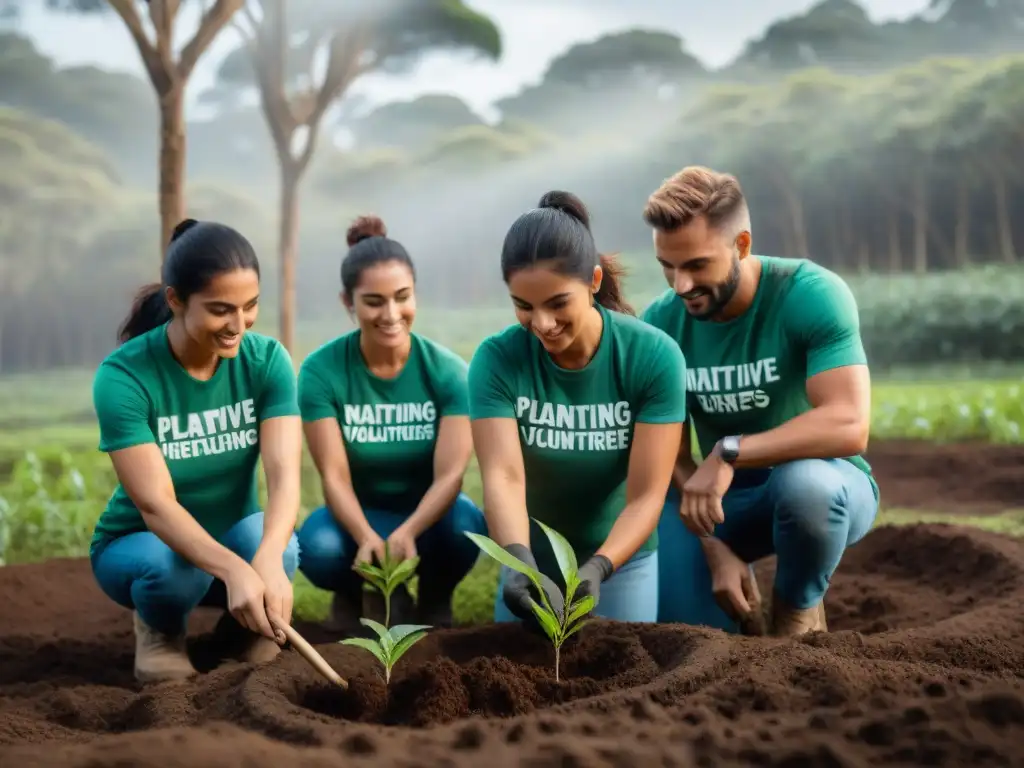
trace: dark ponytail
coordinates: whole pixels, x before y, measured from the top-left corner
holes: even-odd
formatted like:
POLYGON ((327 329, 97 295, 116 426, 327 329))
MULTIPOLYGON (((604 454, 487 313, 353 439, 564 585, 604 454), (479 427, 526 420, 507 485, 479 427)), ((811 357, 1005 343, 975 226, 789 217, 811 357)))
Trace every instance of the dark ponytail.
POLYGON ((119 342, 123 343, 163 325, 172 319, 172 312, 166 298, 166 289, 171 287, 182 302, 186 302, 190 296, 204 289, 213 278, 222 273, 239 269, 253 269, 259 277, 259 263, 252 245, 237 231, 222 224, 185 219, 174 228, 162 269, 162 282, 149 284, 139 290, 127 317, 123 322, 118 333, 119 342))
POLYGON ((565 191, 551 191, 542 196, 537 207, 523 214, 514 222, 505 239, 501 259, 503 278, 506 283, 515 272, 541 262, 549 262, 560 272, 577 278, 589 285, 592 281, 595 267, 601 266, 603 274, 601 285, 595 296, 597 303, 612 311, 634 315, 634 309, 625 301, 621 287, 622 267, 614 256, 599 254, 590 229, 590 217, 585 205, 577 196, 565 191))

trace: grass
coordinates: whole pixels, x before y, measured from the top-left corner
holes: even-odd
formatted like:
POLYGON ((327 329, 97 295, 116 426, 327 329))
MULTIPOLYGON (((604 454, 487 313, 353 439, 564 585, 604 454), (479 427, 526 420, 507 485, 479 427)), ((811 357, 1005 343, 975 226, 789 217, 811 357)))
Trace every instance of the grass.
MULTIPOLYGON (((71 370, 45 375, 0 378, 0 564, 32 562, 59 556, 84 557, 95 522, 116 482, 107 458, 96 450, 97 432, 91 408, 91 371, 71 370)), ((938 441, 971 439, 1003 443, 1020 443, 1024 414, 1024 379, 1003 373, 1004 379, 970 380, 962 371, 950 372, 938 369, 931 372, 932 381, 914 380, 907 374, 874 384, 872 436, 879 439, 916 438, 938 441)), ((497 565, 483 557, 456 591, 453 604, 456 621, 477 623, 490 620, 496 587, 497 565)), ((957 522, 1011 535, 1024 535, 1024 511, 975 518, 947 516, 912 510, 882 509, 876 525, 900 525, 917 522, 957 522)), ((328 608, 330 595, 313 587, 300 573, 295 581, 296 615, 309 619, 323 618, 328 608)), ((318 479, 307 454, 304 468, 301 519, 322 502, 318 479)), ((475 461, 465 476, 464 491, 479 504, 483 497, 475 461)))

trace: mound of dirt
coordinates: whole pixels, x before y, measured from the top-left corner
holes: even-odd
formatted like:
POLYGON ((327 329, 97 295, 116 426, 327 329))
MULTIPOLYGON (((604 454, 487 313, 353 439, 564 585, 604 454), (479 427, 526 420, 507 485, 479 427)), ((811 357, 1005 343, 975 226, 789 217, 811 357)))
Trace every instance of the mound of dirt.
MULTIPOLYGON (((365 651, 338 644, 319 627, 298 627, 351 683, 347 691, 328 687, 293 650, 260 667, 219 661, 210 633, 217 614, 203 613, 194 620, 192 651, 206 672, 193 682, 141 688, 131 677, 131 617, 95 589, 85 561, 66 560, 0 570, 0 765, 221 768, 261 765, 319 766, 695 766, 1012 765, 1024 762, 1024 542, 948 525, 877 529, 847 554, 826 601, 832 632, 794 639, 732 637, 703 628, 593 622, 563 652, 560 682, 554 680, 552 651, 545 640, 513 626, 485 626, 432 632, 399 662, 386 692, 375 661, 365 651)), ((768 593, 773 564, 768 560, 757 569, 768 593)))
POLYGON ((938 444, 922 441, 873 441, 866 456, 879 483, 883 504, 888 506, 967 514, 984 514, 1024 508, 1024 445, 1008 446, 979 443, 938 444))

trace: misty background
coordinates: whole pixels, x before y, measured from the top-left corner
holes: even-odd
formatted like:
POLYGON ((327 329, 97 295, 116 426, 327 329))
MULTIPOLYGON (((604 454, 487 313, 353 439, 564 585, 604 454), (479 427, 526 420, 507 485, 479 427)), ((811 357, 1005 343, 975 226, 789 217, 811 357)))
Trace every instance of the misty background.
MULTIPOLYGON (((186 215, 231 223, 255 242, 263 268, 265 297, 257 330, 278 333, 282 252, 294 264, 295 358, 351 326, 337 300, 346 226, 358 214, 376 212, 417 261, 420 310, 417 327, 468 357, 482 336, 514 321, 497 263, 501 242, 511 221, 550 188, 573 190, 588 204, 601 250, 620 253, 628 268, 627 295, 639 310, 664 287, 640 213, 647 196, 668 174, 695 162, 738 174, 752 204, 755 253, 809 257, 848 276, 860 303, 866 343, 875 369, 917 364, 1024 360, 1024 278, 1019 267, 1024 133, 1024 0, 725 1, 465 0, 465 8, 412 41, 401 14, 380 21, 404 54, 393 72, 367 68, 325 109, 308 165, 295 179, 296 248, 281 246, 282 168, 247 52, 243 14, 217 34, 184 88, 186 215)), ((102 0, 0 0, 0 374, 94 365, 110 351, 135 289, 158 277, 160 102, 125 23, 102 0)), ((298 95, 310 69, 323 71, 324 55, 312 46, 325 5, 296 0, 290 12, 286 91, 298 95)), ((183 3, 175 34, 178 52, 199 26, 199 2, 183 3)), ((323 0, 335 10, 358 2, 323 0)))

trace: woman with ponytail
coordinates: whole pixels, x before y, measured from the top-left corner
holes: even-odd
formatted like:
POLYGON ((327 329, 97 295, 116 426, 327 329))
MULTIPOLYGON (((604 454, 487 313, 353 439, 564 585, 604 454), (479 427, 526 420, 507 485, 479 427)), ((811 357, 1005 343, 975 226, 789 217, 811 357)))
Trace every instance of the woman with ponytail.
MULTIPOLYGON (((486 533, 483 513, 460 488, 473 450, 467 403, 466 362, 448 349, 412 331, 416 315, 415 269, 403 244, 389 237, 383 222, 373 215, 358 218, 348 231, 348 251, 341 264, 341 303, 358 326, 320 347, 306 358, 299 373, 299 401, 309 449, 320 475, 325 504, 310 514, 299 531, 301 570, 313 584, 334 594, 328 627, 341 632, 361 631, 358 621, 364 611, 362 580, 353 570, 354 563, 383 561, 385 542, 394 559, 420 558, 418 595, 415 607, 404 587, 392 596, 392 624, 415 622, 435 626, 451 623, 451 593, 476 562, 480 552, 464 532, 486 533)), ((365 606, 366 612, 383 622, 383 603, 365 606)))
MULTIPOLYGON (((598 601, 594 613, 610 620, 656 622, 658 605, 657 525, 680 443, 685 417, 685 364, 679 348, 666 334, 636 319, 623 298, 619 283, 620 271, 613 258, 599 255, 590 230, 588 213, 580 200, 567 192, 548 192, 536 207, 516 219, 505 239, 500 264, 519 322, 485 340, 476 351, 469 368, 470 413, 474 445, 482 473, 485 515, 491 537, 512 555, 541 571, 551 604, 561 605, 564 582, 547 538, 530 517, 549 525, 569 539, 579 562, 581 583, 573 599, 591 595, 598 601)), ((530 600, 541 600, 526 577, 503 566, 494 620, 536 622, 530 600)))
POLYGON ((188 678, 196 673, 186 652, 185 637, 188 615, 200 604, 227 609, 216 632, 242 660, 258 662, 274 658, 283 639, 269 617, 290 623, 293 596, 291 580, 297 567, 297 542, 294 532, 299 503, 299 478, 302 441, 293 362, 277 340, 249 331, 257 316, 260 284, 259 262, 251 245, 239 232, 220 224, 189 219, 176 228, 162 268, 162 282, 142 289, 120 331, 121 345, 99 365, 92 394, 100 428, 100 450, 109 454, 119 482, 96 526, 89 556, 98 584, 111 599, 134 612, 136 678, 145 683, 188 678), (265 512, 258 506, 256 466, 262 458, 269 497, 265 512))

